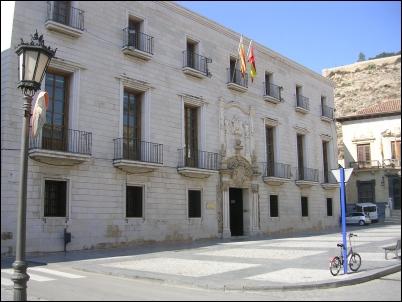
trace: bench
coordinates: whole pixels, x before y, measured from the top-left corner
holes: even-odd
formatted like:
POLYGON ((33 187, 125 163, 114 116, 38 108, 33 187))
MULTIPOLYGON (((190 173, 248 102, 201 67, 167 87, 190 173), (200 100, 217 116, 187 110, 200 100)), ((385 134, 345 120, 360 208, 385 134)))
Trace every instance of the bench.
POLYGON ((402 240, 398 239, 396 244, 389 246, 383 247, 383 248, 385 252, 385 259, 388 260, 387 255, 390 252, 396 253, 395 254, 398 259, 398 250, 402 249, 401 248, 401 241, 402 240))

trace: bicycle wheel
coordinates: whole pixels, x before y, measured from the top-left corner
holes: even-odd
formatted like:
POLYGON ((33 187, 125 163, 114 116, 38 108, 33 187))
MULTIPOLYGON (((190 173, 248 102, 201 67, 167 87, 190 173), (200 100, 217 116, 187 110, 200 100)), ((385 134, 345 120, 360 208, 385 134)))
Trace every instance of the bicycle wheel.
POLYGON ((333 258, 330 263, 330 271, 333 276, 339 275, 338 274, 341 268, 341 259, 337 256, 333 258))
POLYGON ((361 264, 361 258, 359 254, 357 253, 353 253, 350 258, 349 261, 349 266, 351 270, 355 272, 360 268, 361 264))

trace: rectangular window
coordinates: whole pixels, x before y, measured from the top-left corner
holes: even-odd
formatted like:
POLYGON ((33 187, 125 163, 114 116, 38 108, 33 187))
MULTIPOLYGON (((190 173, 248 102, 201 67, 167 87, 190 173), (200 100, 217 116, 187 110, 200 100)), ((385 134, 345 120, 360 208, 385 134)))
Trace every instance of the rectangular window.
POLYGON ((201 218, 201 191, 199 190, 189 190, 188 193, 188 214, 189 218, 201 218))
POLYGON ((332 211, 333 213, 332 208, 332 198, 327 198, 327 216, 333 216, 332 211))
POLYGON ((44 212, 44 217, 66 217, 67 197, 67 181, 61 181, 45 180, 45 189, 44 212))
POLYGON ((297 137, 297 147, 298 165, 298 176, 300 180, 303 180, 304 178, 304 156, 303 151, 304 139, 304 135, 298 134, 297 137))
POLYGON ((139 186, 127 186, 126 193, 126 217, 132 217, 139 218, 143 217, 143 187, 139 186))
POLYGON ((401 159, 401 141, 392 141, 391 144, 391 149, 392 159, 396 159, 400 161, 401 159))
POLYGON ((359 167, 370 167, 371 165, 371 157, 370 144, 361 144, 357 145, 357 156, 359 167))
POLYGON ((302 216, 305 217, 309 216, 308 215, 308 199, 309 198, 301 196, 301 200, 302 216))
POLYGON ((266 129, 266 142, 267 162, 267 176, 275 176, 274 172, 274 161, 275 163, 274 156, 274 128, 272 127, 267 126, 266 129))
POLYGON ((185 136, 185 163, 187 167, 197 167, 198 165, 198 108, 185 105, 185 136))
POLYGON ((277 217, 279 216, 278 205, 278 195, 270 195, 270 217, 277 217))

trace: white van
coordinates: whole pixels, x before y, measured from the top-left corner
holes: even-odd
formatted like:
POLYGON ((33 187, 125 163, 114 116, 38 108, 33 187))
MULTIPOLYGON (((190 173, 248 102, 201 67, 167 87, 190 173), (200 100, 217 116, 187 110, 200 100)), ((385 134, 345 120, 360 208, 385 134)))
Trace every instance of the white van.
POLYGON ((369 214, 369 216, 372 222, 378 222, 378 216, 377 205, 373 203, 356 203, 356 209, 355 207, 356 212, 363 212, 369 214))

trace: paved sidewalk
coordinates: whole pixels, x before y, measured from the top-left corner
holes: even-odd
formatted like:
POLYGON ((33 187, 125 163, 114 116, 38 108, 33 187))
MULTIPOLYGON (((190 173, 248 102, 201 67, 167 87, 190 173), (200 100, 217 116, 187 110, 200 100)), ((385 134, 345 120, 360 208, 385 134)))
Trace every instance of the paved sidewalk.
MULTIPOLYGON (((336 245, 342 239, 339 230, 324 234, 311 234, 300 236, 254 239, 240 238, 228 240, 213 240, 171 244, 167 243, 116 249, 90 251, 68 252, 66 256, 62 252, 27 258, 38 263, 50 263, 54 262, 80 270, 124 277, 156 280, 172 284, 188 285, 213 289, 237 290, 302 289, 349 285, 371 280, 400 270, 400 258, 385 260, 383 246, 393 244, 401 235, 400 224, 376 224, 366 227, 348 227, 348 231, 355 233, 359 237, 354 237, 352 243, 355 251, 361 255, 362 265, 358 272, 343 275, 343 268, 338 276, 334 277, 329 273, 329 259, 340 252, 336 245)), ((2 261, 2 269, 7 265, 7 261, 2 261)))

